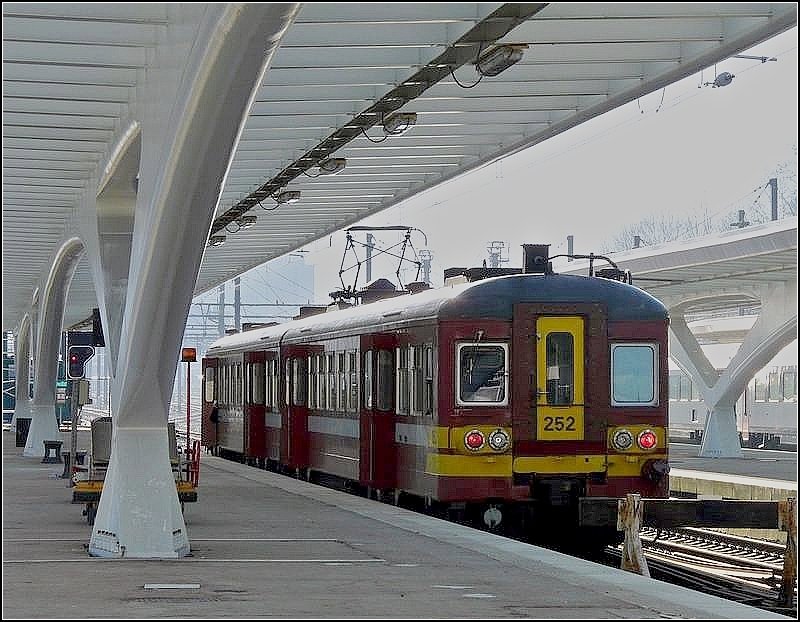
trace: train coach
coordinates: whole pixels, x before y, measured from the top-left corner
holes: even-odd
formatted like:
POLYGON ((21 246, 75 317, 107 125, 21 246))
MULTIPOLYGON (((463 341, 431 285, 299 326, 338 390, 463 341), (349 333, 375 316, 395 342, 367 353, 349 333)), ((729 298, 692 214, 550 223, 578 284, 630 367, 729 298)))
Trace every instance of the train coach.
POLYGON ((619 270, 607 269, 585 276, 554 274, 546 245, 524 245, 524 268, 451 269, 445 287, 412 293, 393 291, 391 297, 225 336, 212 344, 203 360, 202 443, 214 452, 300 477, 337 477, 376 499, 409 495, 427 507, 482 521, 491 529, 512 521, 553 539, 575 535, 580 497, 621 497, 634 491, 647 498, 668 496, 667 416, 668 394, 667 310, 659 301, 637 287, 619 270))

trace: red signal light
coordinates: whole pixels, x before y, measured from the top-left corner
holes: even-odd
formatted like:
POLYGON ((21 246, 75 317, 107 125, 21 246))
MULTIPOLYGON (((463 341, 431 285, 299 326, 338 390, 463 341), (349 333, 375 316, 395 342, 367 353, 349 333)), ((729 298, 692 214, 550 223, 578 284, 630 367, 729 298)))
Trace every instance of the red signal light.
POLYGON ((485 440, 484 436, 479 430, 475 429, 467 433, 464 438, 464 441, 467 448, 473 451, 477 451, 483 447, 485 440))
POLYGON ((68 352, 69 363, 67 367, 67 377, 70 379, 79 379, 84 377, 85 371, 84 367, 86 362, 94 356, 95 350, 93 346, 74 345, 69 347, 68 352))
POLYGON ((637 442, 641 449, 648 450, 653 449, 657 444, 657 437, 655 433, 651 430, 648 429, 643 431, 638 435, 637 442))

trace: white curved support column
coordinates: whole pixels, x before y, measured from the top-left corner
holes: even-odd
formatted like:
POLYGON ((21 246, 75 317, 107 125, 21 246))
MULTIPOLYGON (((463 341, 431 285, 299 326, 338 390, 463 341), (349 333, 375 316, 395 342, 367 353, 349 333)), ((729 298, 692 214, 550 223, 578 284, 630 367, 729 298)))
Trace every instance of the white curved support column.
POLYGON ((16 417, 31 418, 30 409, 29 389, 30 379, 29 370, 31 335, 31 323, 29 314, 25 314, 20 324, 15 343, 15 407, 11 422, 11 429, 16 431, 16 417))
POLYGON ((57 440, 61 439, 55 408, 56 401, 55 396, 62 321, 67 292, 79 260, 84 252, 84 246, 78 238, 71 238, 64 243, 57 253, 40 302, 36 348, 33 398, 31 406, 31 422, 23 455, 27 457, 44 457, 44 440, 57 440))
POLYGON ((187 555, 190 551, 188 536, 177 498, 175 483, 170 464, 167 436, 163 428, 123 428, 115 426, 113 430, 113 445, 110 465, 105 480, 90 544, 90 555, 100 557, 173 558, 187 555), (102 524, 97 519, 104 513, 102 524), (177 503, 168 502, 173 498, 177 503))
POLYGON ((299 4, 249 3, 235 4, 169 5, 181 27, 168 32, 135 99, 142 107, 135 112, 141 126, 141 162, 129 274, 120 339, 113 409, 114 423, 111 457, 90 541, 89 554, 97 557, 170 558, 185 556, 191 551, 169 462, 166 430, 169 405, 185 322, 219 194, 249 107, 279 40, 299 9, 299 4))
POLYGON ((119 133, 117 143, 102 174, 93 206, 88 206, 81 215, 81 231, 86 246, 98 300, 104 335, 106 354, 112 379, 116 376, 117 364, 129 275, 141 152, 141 125, 133 120, 119 133))
POLYGON ((694 380, 702 379, 704 386, 701 392, 708 411, 702 443, 699 455, 705 457, 742 457, 742 452, 736 422, 734 405, 752 377, 762 368, 784 347, 797 337, 797 287, 795 281, 766 286, 761 293, 761 312, 735 355, 725 370, 720 373, 713 369, 688 328, 682 316, 673 317, 671 321, 670 342, 670 354, 684 370, 691 374, 694 380))

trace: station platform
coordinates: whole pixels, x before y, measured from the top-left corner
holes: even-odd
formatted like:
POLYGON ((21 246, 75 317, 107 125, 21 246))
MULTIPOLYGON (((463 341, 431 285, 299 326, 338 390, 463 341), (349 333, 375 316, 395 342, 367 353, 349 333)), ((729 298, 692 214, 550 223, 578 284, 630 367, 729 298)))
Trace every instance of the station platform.
MULTIPOLYGON (((670 495, 674 497, 715 499, 779 501, 791 498, 797 499, 797 452, 757 449, 742 449, 742 458, 703 458, 698 456, 700 445, 671 443, 669 448, 670 476, 670 495)), ((746 529, 721 529, 723 532, 782 543, 786 543, 786 533, 778 530, 746 529)))
POLYGON ((686 444, 670 444, 669 456, 671 493, 676 496, 692 495, 742 500, 782 500, 792 497, 797 498, 798 465, 796 452, 756 449, 744 449, 742 458, 703 458, 698 456, 699 446, 686 444))
POLYGON ((3 619, 126 618, 428 618, 640 619, 679 618, 786 619, 771 613, 473 529, 207 455, 202 456, 198 502, 186 506, 185 517, 193 554, 178 560, 117 560, 90 558, 86 552, 90 531, 79 505, 73 505, 67 481, 60 478, 64 466, 23 457, 11 433, 3 433, 3 619))

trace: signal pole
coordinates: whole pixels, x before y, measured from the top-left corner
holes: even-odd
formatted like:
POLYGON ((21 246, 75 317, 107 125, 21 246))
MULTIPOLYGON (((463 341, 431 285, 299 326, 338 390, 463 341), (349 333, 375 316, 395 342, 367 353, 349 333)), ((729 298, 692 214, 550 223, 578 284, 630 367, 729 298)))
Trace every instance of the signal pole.
POLYGON ((772 178, 768 181, 771 187, 771 220, 776 221, 778 218, 778 191, 777 178, 772 178))

